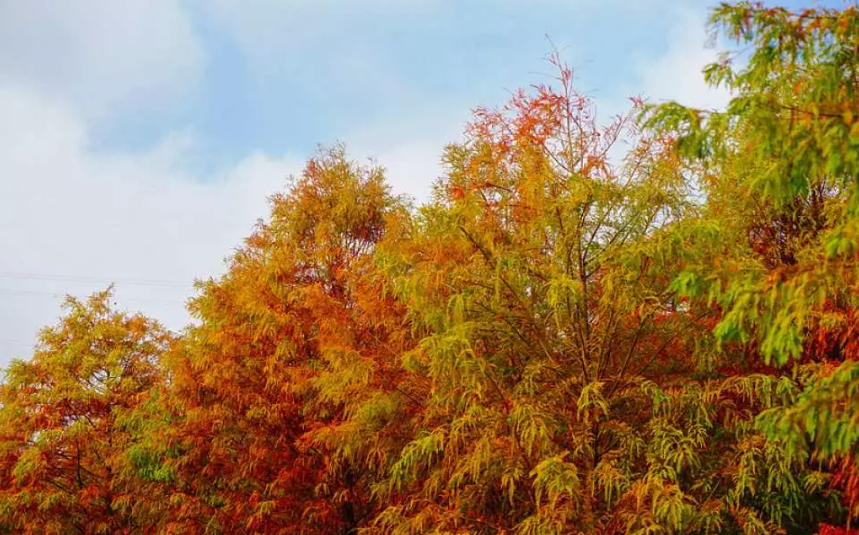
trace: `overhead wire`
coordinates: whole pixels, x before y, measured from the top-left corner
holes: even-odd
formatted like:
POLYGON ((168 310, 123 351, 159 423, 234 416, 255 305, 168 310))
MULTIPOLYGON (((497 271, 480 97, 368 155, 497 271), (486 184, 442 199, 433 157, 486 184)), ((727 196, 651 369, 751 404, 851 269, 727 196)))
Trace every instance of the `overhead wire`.
POLYGON ((193 282, 175 280, 155 279, 133 278, 118 278, 112 279, 96 277, 65 275, 44 274, 21 272, 0 272, 0 279, 45 281, 93 283, 107 284, 112 283, 125 285, 140 286, 189 287, 193 287, 193 282))

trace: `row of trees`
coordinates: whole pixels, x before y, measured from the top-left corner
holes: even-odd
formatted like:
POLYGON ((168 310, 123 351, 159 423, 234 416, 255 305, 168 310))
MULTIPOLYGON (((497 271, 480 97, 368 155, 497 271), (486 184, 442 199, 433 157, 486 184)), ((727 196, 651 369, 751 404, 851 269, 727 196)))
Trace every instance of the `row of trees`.
POLYGON ((571 71, 555 58, 557 83, 518 93, 501 109, 477 109, 463 142, 448 146, 432 203, 417 208, 388 192, 382 169, 350 162, 341 146, 318 152, 285 194, 273 196, 271 214, 231 258, 226 276, 201 283, 189 306, 196 320, 179 336, 166 332, 152 319, 110 310, 108 290, 84 301, 69 298, 61 323, 44 331, 33 357, 10 365, 0 392, 0 532, 31 534, 540 534, 853 534, 859 513, 859 270, 859 13, 855 7, 792 11, 741 3, 715 9, 713 26, 738 43, 738 59, 727 54, 704 72, 711 82, 731 88, 733 99, 725 111, 638 104, 628 114, 601 124, 589 99, 573 90, 571 71))

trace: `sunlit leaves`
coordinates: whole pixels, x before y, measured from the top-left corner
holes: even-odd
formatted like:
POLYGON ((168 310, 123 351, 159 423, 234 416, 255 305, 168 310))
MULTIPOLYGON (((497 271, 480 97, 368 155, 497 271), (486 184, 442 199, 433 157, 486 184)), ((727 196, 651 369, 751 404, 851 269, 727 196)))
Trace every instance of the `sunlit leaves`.
MULTIPOLYGON (((158 360, 172 339, 155 322, 143 317, 113 311, 110 306, 111 291, 107 290, 82 301, 70 298, 65 303, 66 314, 57 325, 44 329, 32 360, 14 362, 7 371, 5 383, 0 390, 0 507, 7 512, 2 522, 13 527, 16 533, 64 534, 76 530, 88 533, 125 533, 136 523, 134 516, 150 507, 152 498, 127 471, 128 462, 147 465, 146 460, 134 455, 141 436, 128 423, 138 405, 146 402, 150 391, 165 379, 158 360)), ((158 477, 169 478, 168 473, 158 473, 158 477)))
POLYGON ((380 167, 350 161, 341 145, 320 150, 271 202, 271 213, 230 257, 224 276, 201 282, 189 308, 196 319, 175 343, 150 320, 109 311, 106 293, 84 303, 71 300, 66 318, 45 333, 32 360, 11 365, 0 395, 0 532, 196 535, 353 534, 740 534, 845 533, 859 512, 859 386, 859 267, 857 44, 857 8, 789 10, 742 2, 714 9, 712 26, 742 46, 705 69, 705 77, 732 90, 726 110, 696 110, 677 103, 642 107, 608 120, 597 119, 594 101, 574 90, 572 71, 553 54, 554 81, 516 92, 501 108, 477 108, 462 140, 447 146, 432 202, 418 208, 390 194, 380 167))

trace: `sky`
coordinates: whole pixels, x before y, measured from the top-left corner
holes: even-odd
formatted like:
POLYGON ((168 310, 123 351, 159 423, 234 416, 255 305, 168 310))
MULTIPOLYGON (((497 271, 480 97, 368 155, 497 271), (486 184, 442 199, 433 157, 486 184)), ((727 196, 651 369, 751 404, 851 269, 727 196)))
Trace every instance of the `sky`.
POLYGON ((439 159, 444 144, 458 140, 472 107, 501 105, 515 89, 546 81, 551 69, 544 59, 554 46, 574 69, 577 88, 593 97, 605 115, 625 110, 630 96, 644 96, 653 101, 673 99, 695 106, 723 106, 728 95, 705 85, 699 69, 716 57, 717 47, 707 46, 705 23, 710 0, 102 0, 0 0, 0 366, 29 355, 39 328, 57 322, 63 295, 85 296, 114 282, 117 308, 147 313, 175 331, 187 324, 186 299, 193 294, 192 281, 224 273, 224 259, 267 213, 267 196, 282 189, 318 146, 344 141, 352 158, 374 160, 385 167, 393 190, 426 201, 432 181, 442 173, 439 159))

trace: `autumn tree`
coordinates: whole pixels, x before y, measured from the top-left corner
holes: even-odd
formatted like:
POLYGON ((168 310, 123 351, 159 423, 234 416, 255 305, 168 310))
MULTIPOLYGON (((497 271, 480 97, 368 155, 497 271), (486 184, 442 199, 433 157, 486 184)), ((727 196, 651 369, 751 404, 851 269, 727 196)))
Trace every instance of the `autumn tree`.
MULTIPOLYGON (((696 377, 711 348, 706 345, 713 309, 680 303, 670 286, 682 265, 682 239, 671 227, 699 211, 671 140, 639 131, 628 114, 599 127, 592 101, 574 91, 571 72, 558 61, 557 87, 542 86, 518 94, 501 110, 479 109, 464 141, 446 150, 447 175, 437 184, 434 202, 422 208, 405 231, 384 242, 379 252, 421 342, 403 357, 403 367, 425 386, 426 405, 417 431, 377 490, 390 503, 367 533, 568 533, 715 532, 732 517, 735 525, 753 518, 754 511, 729 513, 730 504, 718 499, 728 492, 730 480, 719 473, 737 461, 710 441, 733 416, 717 402, 728 404, 740 385, 708 382, 696 377), (625 155, 616 156, 622 142, 630 143, 625 155)), ((782 476, 792 464, 784 461, 782 476)))
POLYGON ((798 10, 765 7, 758 3, 724 4, 713 12, 713 27, 740 45, 706 70, 710 82, 728 87, 734 96, 726 110, 694 110, 674 103, 652 110, 651 123, 675 134, 689 165, 697 169, 708 200, 707 211, 700 223, 711 231, 695 235, 703 255, 676 281, 683 294, 714 302, 724 311, 713 333, 721 343, 747 346, 747 366, 758 362, 789 367, 782 372, 786 387, 798 390, 788 403, 770 408, 758 416, 758 427, 778 446, 818 466, 804 474, 807 487, 826 486, 842 496, 845 511, 828 519, 848 531, 859 510, 857 459, 859 439, 859 374, 857 346, 857 208, 859 204, 859 13, 856 6, 798 10))
POLYGON ((163 527, 170 533, 348 533, 375 510, 368 485, 373 468, 357 459, 378 449, 369 436, 357 436, 341 424, 346 414, 360 421, 363 409, 379 416, 404 402, 396 391, 398 371, 392 367, 408 338, 399 308, 383 291, 384 284, 376 277, 372 255, 389 219, 402 210, 401 203, 388 193, 380 167, 363 167, 349 160, 339 145, 312 158, 287 192, 271 198, 272 213, 230 259, 227 275, 200 284, 200 294, 190 305, 196 320, 168 360, 171 377, 169 409, 176 421, 163 423, 155 434, 149 455, 159 457, 172 502, 163 527))
POLYGON ((164 378, 158 361, 172 339, 157 323, 140 315, 131 315, 110 309, 111 290, 96 293, 85 301, 69 297, 64 304, 66 312, 58 324, 41 331, 38 345, 31 359, 11 363, 0 390, 0 525, 5 525, 14 533, 55 535, 80 534, 141 534, 154 532, 137 520, 141 496, 129 474, 126 452, 137 438, 126 426, 128 416, 164 378))
POLYGON ((70 299, 62 322, 44 331, 32 360, 13 363, 0 390, 0 533, 148 533, 168 535, 656 534, 855 535, 859 508, 859 107, 859 8, 794 10, 739 2, 714 9, 711 27, 737 45, 704 71, 708 81, 728 87, 733 98, 724 110, 700 110, 673 103, 652 105, 635 98, 629 113, 599 119, 594 101, 574 89, 572 70, 553 54, 554 80, 517 93, 501 108, 477 108, 462 140, 447 147, 431 203, 418 207, 389 193, 382 167, 352 162, 341 145, 319 150, 284 192, 271 197, 271 213, 229 258, 225 275, 201 282, 189 306, 194 320, 176 340, 149 319, 111 311, 106 291, 85 302, 70 299))

